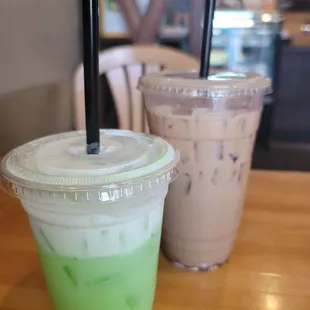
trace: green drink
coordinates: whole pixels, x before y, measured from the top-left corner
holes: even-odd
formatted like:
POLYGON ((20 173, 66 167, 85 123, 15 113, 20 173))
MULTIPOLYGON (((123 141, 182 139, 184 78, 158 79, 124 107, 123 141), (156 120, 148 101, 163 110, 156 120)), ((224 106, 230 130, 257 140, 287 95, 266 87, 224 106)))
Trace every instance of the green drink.
POLYGON ((101 131, 103 149, 99 155, 88 155, 84 154, 85 132, 75 132, 47 137, 27 144, 18 148, 7 155, 2 164, 3 173, 2 181, 7 190, 20 198, 24 209, 28 212, 30 223, 37 245, 46 281, 55 310, 151 310, 155 293, 156 275, 164 202, 169 184, 177 174, 178 155, 172 147, 162 139, 147 135, 122 131, 101 131))
POLYGON ((157 267, 158 251, 160 236, 160 231, 157 231, 140 247, 132 252, 103 258, 78 259, 47 254, 44 250, 39 247, 39 251, 41 258, 43 268, 55 307, 60 310, 82 310, 89 309, 98 310, 107 309, 130 310, 138 310, 151 309, 154 296, 154 291, 156 280, 155 276, 157 267))

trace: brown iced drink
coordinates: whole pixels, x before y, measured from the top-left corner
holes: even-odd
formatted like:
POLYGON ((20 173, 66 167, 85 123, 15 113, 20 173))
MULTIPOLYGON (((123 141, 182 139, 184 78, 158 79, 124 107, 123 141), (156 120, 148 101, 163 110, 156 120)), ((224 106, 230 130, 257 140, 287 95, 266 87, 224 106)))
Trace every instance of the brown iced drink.
POLYGON ((152 133, 164 137, 181 152, 182 168, 182 173, 178 180, 171 186, 166 201, 163 229, 162 242, 164 252, 169 259, 186 267, 191 267, 195 269, 206 269, 213 268, 225 262, 231 253, 242 212, 248 175, 251 164, 252 152, 260 117, 264 92, 271 85, 268 80, 255 75, 235 76, 212 81, 193 79, 188 74, 180 78, 172 78, 171 73, 154 75, 153 81, 157 87, 151 88, 152 76, 146 77, 139 82, 145 94, 149 126, 152 133), (167 84, 160 87, 160 76, 167 84), (197 80, 202 84, 197 91, 197 80), (195 84, 192 92, 190 84, 195 84), (178 80, 181 85, 178 89, 178 80), (237 93, 232 92, 237 89, 237 93))

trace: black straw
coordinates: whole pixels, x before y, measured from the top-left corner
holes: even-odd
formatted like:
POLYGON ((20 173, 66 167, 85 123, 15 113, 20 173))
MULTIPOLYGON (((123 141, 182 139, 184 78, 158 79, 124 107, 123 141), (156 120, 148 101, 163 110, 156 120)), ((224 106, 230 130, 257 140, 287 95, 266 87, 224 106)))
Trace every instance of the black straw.
POLYGON ((98 65, 99 49, 99 9, 98 0, 82 0, 83 30, 83 42, 84 74, 85 96, 86 126, 87 148, 87 154, 99 154, 100 150, 100 139, 99 122, 98 111, 99 89, 99 69, 98 65))
POLYGON ((204 20, 203 33, 202 42, 201 59, 200 74, 200 78, 207 78, 209 74, 210 61, 211 47, 212 42, 213 26, 213 20, 216 2, 215 0, 206 0, 205 3, 205 13, 204 20))

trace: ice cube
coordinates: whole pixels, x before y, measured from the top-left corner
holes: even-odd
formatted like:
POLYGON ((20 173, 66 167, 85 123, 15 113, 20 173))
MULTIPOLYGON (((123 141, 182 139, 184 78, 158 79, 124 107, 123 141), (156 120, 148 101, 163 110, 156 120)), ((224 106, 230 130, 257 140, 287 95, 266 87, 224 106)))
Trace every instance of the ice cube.
POLYGON ((190 107, 179 107, 173 108, 172 113, 172 114, 177 115, 191 116, 193 114, 193 110, 192 107, 188 106, 190 107))
POLYGON ((68 277, 71 283, 76 287, 78 286, 78 280, 76 275, 73 271, 69 266, 64 266, 63 269, 66 274, 68 277))
POLYGON ((125 301, 127 306, 131 309, 136 309, 137 306, 139 302, 139 299, 136 295, 132 294, 127 296, 125 301))

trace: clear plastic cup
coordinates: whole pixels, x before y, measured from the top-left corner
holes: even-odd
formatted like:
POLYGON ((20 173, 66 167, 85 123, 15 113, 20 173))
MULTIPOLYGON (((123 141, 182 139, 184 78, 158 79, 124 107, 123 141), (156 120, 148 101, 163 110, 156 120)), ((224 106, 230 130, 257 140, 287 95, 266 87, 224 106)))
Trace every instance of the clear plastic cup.
POLYGON ((204 270, 213 269, 227 261, 231 253, 242 213, 248 176, 251 164, 252 151, 263 105, 263 97, 270 89, 270 80, 255 74, 220 73, 211 76, 207 79, 198 79, 198 72, 179 72, 165 71, 140 78, 139 88, 144 94, 150 132, 163 137, 181 152, 182 172, 179 178, 171 186, 166 201, 163 224, 162 248, 167 257, 178 265, 196 270, 204 270))
POLYGON ((174 148, 161 138, 126 131, 104 130, 101 134, 101 153, 97 155, 86 155, 85 150, 86 141, 85 132, 73 132, 50 136, 28 143, 15 149, 6 156, 2 163, 2 184, 6 190, 18 197, 29 216, 30 223, 40 256, 47 285, 56 310, 130 310, 151 310, 154 296, 164 200, 168 190, 168 185, 177 176, 179 156, 174 148))

